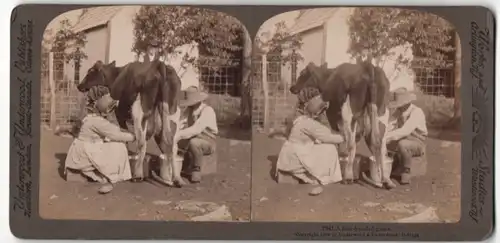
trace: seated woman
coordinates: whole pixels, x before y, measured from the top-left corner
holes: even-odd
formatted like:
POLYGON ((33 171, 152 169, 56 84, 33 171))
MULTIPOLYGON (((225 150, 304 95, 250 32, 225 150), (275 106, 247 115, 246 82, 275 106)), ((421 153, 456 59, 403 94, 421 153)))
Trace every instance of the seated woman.
POLYGON ((304 96, 306 101, 302 113, 297 116, 294 120, 287 139, 280 152, 276 169, 276 176, 283 172, 292 175, 304 183, 309 184, 319 184, 324 185, 341 181, 342 179, 341 171, 336 144, 344 142, 342 135, 333 134, 328 127, 320 123, 317 119, 324 112, 328 105, 323 101, 318 90, 311 88, 305 88, 300 96, 304 96))
POLYGON ((107 120, 106 117, 112 110, 115 103, 108 93, 102 94, 87 109, 87 115, 82 119, 78 134, 73 141, 69 149, 65 162, 65 175, 68 169, 81 172, 84 175, 96 181, 105 184, 98 189, 100 193, 108 193, 112 190, 115 183, 131 179, 131 171, 125 142, 130 142, 135 140, 135 136, 130 133, 121 131, 119 127, 107 120))

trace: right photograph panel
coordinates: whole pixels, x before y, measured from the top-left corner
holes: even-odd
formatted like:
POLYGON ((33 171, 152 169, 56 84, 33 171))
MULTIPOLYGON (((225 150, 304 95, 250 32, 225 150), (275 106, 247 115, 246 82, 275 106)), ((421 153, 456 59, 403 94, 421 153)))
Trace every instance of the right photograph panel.
POLYGON ((460 39, 452 24, 439 16, 429 13, 399 8, 360 8, 321 8, 298 10, 277 15, 262 25, 254 41, 252 88, 252 221, 339 222, 452 223, 460 221, 461 159, 461 132, 460 77, 461 61, 460 39))

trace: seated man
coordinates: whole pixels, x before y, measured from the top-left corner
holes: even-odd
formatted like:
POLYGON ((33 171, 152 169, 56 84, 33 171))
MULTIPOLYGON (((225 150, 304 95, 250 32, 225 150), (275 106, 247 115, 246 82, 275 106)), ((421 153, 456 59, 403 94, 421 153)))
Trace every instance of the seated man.
POLYGON ((404 88, 401 88, 394 91, 394 100, 389 105, 389 109, 395 109, 393 117, 396 119, 395 129, 388 132, 386 136, 389 150, 396 148, 395 151, 399 158, 404 170, 401 176, 400 184, 409 184, 411 175, 410 172, 412 157, 422 156, 424 150, 425 142, 427 135, 426 119, 423 110, 412 103, 416 98, 415 94, 411 93, 404 88))
POLYGON ((208 96, 206 93, 198 91, 198 87, 192 86, 184 90, 184 95, 179 104, 180 108, 185 108, 182 119, 183 117, 185 119, 186 127, 181 127, 181 128, 177 135, 178 139, 179 150, 186 152, 190 162, 189 166, 191 174, 190 182, 197 183, 201 182, 201 166, 203 162, 203 156, 212 154, 214 152, 218 130, 216 116, 214 109, 203 102, 208 96))

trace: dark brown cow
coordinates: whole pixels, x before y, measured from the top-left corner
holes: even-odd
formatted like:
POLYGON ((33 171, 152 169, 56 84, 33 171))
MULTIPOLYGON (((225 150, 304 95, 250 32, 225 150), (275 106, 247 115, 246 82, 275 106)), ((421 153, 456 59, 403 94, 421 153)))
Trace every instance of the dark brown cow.
POLYGON ((108 64, 97 61, 88 71, 85 77, 77 87, 79 91, 84 92, 94 85, 104 85, 108 87, 112 98, 119 101, 115 114, 120 127, 128 130, 127 121, 132 119, 138 150, 132 169, 134 180, 144 180, 143 164, 146 153, 146 143, 153 136, 161 151, 162 162, 159 179, 163 179, 165 184, 181 186, 185 183, 180 176, 181 164, 173 159, 178 149, 175 142, 175 136, 178 126, 180 111, 178 107, 178 101, 180 93, 181 82, 175 70, 170 66, 157 60, 147 63, 133 62, 121 67, 116 67, 115 62, 108 64))
POLYGON ((354 172, 354 163, 357 142, 364 138, 376 161, 376 166, 370 168, 371 179, 363 175, 367 181, 376 186, 391 188, 396 186, 389 178, 390 173, 384 172, 383 163, 386 152, 384 137, 387 122, 383 122, 388 114, 387 105, 389 97, 389 82, 383 70, 366 61, 355 64, 345 63, 329 70, 325 65, 321 66, 310 63, 301 71, 296 84, 291 87, 290 91, 295 94, 305 87, 316 87, 321 91, 323 99, 329 102, 329 107, 325 112, 332 130, 341 132, 345 137, 348 156, 347 162, 344 168, 343 179, 343 184, 350 184, 357 179, 358 174, 354 172))

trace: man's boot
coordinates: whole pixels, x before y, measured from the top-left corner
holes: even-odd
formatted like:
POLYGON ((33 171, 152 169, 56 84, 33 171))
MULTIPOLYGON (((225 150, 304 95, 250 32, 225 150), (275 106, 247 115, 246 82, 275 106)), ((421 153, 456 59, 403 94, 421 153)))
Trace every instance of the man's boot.
POLYGON ((411 176, 410 169, 411 168, 405 167, 403 173, 401 173, 401 178, 400 182, 403 186, 404 185, 410 184, 411 180, 411 176))
POLYGON ((191 181, 193 183, 200 183, 201 181, 201 172, 199 171, 192 171, 191 176, 190 182, 191 181))
POLYGON ((200 183, 201 179, 201 167, 199 166, 193 165, 191 172, 190 181, 193 183, 200 183))

